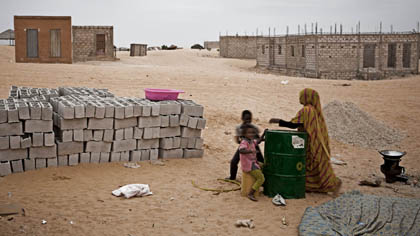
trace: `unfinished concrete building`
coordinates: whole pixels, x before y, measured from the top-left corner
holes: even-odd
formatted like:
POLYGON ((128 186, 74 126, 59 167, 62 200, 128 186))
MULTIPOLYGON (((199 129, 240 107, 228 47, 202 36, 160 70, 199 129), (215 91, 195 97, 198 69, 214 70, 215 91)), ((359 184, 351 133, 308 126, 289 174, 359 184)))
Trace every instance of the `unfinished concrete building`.
POLYGON ((16 62, 49 63, 72 63, 72 53, 71 30, 71 16, 14 16, 15 52, 15 58, 16 62))
POLYGON ((147 54, 147 44, 131 44, 130 47, 130 56, 146 56, 147 54))
POLYGON ((113 26, 72 26, 73 44, 73 59, 76 63, 78 61, 101 60, 114 60, 115 56, 113 38, 113 26))
POLYGON ((334 34, 322 35, 318 34, 304 35, 294 35, 270 37, 259 37, 257 40, 257 67, 267 69, 287 75, 327 79, 380 79, 395 75, 399 76, 407 74, 417 74, 419 67, 419 58, 420 34, 412 33, 380 33, 375 34, 334 34))
POLYGON ((256 59, 257 55, 256 49, 257 45, 257 38, 260 38, 255 36, 219 36, 220 56, 223 57, 229 58, 250 59, 256 59))
POLYGON ((204 48, 209 50, 214 49, 218 49, 220 48, 219 41, 204 41, 204 48))

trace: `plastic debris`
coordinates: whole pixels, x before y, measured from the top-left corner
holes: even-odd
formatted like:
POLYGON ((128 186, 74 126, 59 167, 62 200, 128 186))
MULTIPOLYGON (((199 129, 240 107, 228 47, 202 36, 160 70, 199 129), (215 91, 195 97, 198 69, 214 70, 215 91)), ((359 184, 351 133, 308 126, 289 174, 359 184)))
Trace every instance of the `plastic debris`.
POLYGON ((333 157, 331 157, 330 161, 332 164, 341 165, 347 165, 347 163, 341 160, 337 159, 333 157))
POLYGON ((124 167, 129 168, 137 168, 142 167, 136 163, 124 163, 124 167))
POLYGON ((139 197, 152 195, 152 193, 148 184, 130 184, 120 187, 120 188, 113 191, 112 192, 113 195, 118 197, 121 196, 125 196, 127 199, 136 196, 141 196, 139 197))
POLYGON ((237 220, 235 224, 236 227, 244 227, 251 228, 251 229, 255 227, 255 226, 252 219, 247 219, 243 220, 237 220))
POLYGON ((286 206, 286 202, 284 198, 279 194, 278 194, 272 199, 272 203, 277 206, 286 206))
POLYGON ((46 220, 42 220, 41 222, 43 225, 47 224, 47 221, 46 220))
POLYGON ((282 81, 281 82, 282 85, 287 85, 289 82, 289 80, 284 80, 282 81))

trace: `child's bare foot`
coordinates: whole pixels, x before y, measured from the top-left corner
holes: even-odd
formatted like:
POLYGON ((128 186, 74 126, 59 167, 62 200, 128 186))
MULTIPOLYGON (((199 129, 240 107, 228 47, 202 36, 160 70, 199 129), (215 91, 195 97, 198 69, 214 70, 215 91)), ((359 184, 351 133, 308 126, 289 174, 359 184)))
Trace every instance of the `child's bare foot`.
POLYGON ((338 183, 336 188, 333 193, 333 197, 335 198, 339 196, 339 192, 340 192, 342 186, 342 182, 341 179, 337 178, 339 182, 338 183))

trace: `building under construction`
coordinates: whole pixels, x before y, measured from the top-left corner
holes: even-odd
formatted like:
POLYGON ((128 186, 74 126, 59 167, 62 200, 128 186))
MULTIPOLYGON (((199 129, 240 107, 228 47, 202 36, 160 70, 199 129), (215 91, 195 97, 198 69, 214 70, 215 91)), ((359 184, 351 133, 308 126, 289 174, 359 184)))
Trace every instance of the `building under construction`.
POLYGON ((257 67, 273 71, 287 75, 327 79, 380 79, 395 75, 400 76, 408 74, 419 74, 419 63, 420 33, 367 33, 345 34, 317 34, 256 37, 256 51, 257 67))

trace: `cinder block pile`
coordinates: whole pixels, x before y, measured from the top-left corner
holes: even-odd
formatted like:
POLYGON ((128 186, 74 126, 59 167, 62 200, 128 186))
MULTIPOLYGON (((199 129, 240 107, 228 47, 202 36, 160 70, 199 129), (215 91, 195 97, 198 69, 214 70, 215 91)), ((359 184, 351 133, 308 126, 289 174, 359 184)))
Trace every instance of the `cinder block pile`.
POLYGON ((9 100, 0 100, 0 176, 15 172, 53 166, 77 165, 81 163, 99 163, 121 161, 138 161, 174 158, 203 157, 203 140, 200 133, 206 127, 206 121, 203 117, 204 108, 190 100, 165 101, 155 102, 141 98, 134 98, 116 97, 105 89, 73 88, 64 87, 57 90, 37 89, 18 87, 12 87, 9 100))

